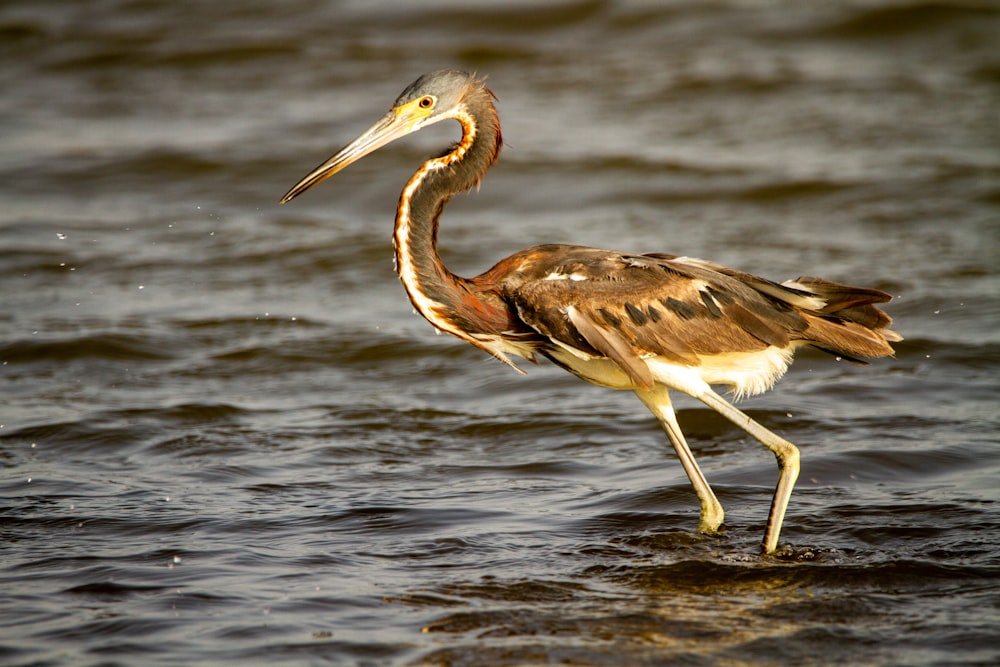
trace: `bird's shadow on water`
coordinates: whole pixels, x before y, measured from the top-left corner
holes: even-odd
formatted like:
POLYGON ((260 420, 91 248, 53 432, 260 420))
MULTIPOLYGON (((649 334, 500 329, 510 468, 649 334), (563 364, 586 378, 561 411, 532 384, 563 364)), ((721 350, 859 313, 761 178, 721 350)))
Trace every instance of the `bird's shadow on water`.
MULTIPOLYGON (((417 595, 400 597, 394 601, 443 611, 422 628, 437 646, 413 663, 454 665, 567 663, 572 664, 695 664, 775 662, 815 663, 818 655, 836 662, 856 658, 865 646, 875 646, 877 638, 868 636, 864 623, 880 624, 892 610, 881 592, 894 573, 876 565, 874 558, 826 547, 783 547, 773 555, 759 554, 759 535, 748 530, 712 537, 684 531, 624 535, 604 543, 581 544, 573 553, 564 553, 567 575, 547 578, 483 576, 479 581, 451 582, 417 595), (849 649, 843 646, 848 635, 852 638, 849 649)), ((895 573, 904 581, 912 572, 895 573)))
MULTIPOLYGON (((715 536, 689 530, 659 531, 666 522, 682 523, 686 516, 617 510, 578 521, 531 562, 514 563, 505 576, 498 568, 488 568, 480 578, 452 580, 393 601, 419 607, 430 644, 414 664, 478 665, 567 664, 609 665, 712 664, 872 664, 940 654, 933 636, 921 630, 926 618, 944 613, 964 614, 959 600, 975 595, 985 607, 995 602, 996 567, 969 567, 968 562, 982 562, 987 543, 938 541, 926 531, 950 508, 949 521, 984 522, 974 507, 963 512, 943 503, 925 503, 892 519, 905 524, 906 536, 891 534, 876 540, 862 539, 873 531, 853 505, 834 502, 827 493, 817 493, 817 502, 826 503, 827 513, 815 520, 810 512, 799 517, 807 525, 792 527, 776 554, 761 555, 759 525, 738 520, 715 536)), ((880 505, 883 518, 902 512, 892 503, 880 505)))

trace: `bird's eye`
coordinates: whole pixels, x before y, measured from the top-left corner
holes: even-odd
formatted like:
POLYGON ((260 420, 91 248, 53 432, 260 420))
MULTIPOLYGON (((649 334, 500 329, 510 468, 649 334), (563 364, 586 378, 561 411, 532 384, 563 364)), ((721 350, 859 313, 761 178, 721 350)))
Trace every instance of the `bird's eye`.
POLYGON ((430 109, 434 104, 434 98, 430 96, 425 96, 419 100, 418 104, 420 108, 425 109, 430 109))

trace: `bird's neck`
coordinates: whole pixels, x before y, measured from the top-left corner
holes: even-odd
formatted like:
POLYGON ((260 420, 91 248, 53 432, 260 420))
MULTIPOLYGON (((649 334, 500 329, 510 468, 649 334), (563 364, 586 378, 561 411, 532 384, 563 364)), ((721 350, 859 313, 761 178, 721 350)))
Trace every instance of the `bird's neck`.
POLYGON ((437 235, 440 216, 450 197, 473 187, 497 157, 500 145, 499 125, 490 104, 486 120, 468 113, 457 117, 463 128, 463 139, 448 153, 425 163, 410 179, 402 192, 398 206, 394 234, 396 269, 414 307, 437 328, 468 340, 469 324, 463 315, 473 304, 467 281, 451 273, 442 262, 437 249, 437 235))

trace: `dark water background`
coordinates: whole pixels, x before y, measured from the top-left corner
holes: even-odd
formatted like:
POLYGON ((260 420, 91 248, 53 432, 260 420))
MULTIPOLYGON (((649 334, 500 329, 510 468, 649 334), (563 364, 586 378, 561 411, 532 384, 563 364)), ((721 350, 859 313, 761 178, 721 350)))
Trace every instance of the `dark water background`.
POLYGON ((993 665, 1000 659, 1000 10, 994 2, 483 2, 43 2, 6 2, 0 9, 0 663, 6 665, 533 665, 993 665), (397 193, 417 163, 458 134, 444 124, 372 156, 287 207, 275 203, 291 184, 376 119, 417 74, 440 67, 477 69, 497 92, 508 147, 479 193, 453 201, 442 227, 442 250, 454 270, 470 276, 521 247, 551 241, 699 256, 782 280, 808 273, 888 290, 902 342, 895 357, 862 369, 805 352, 774 391, 741 406, 802 448, 803 471, 786 520, 781 557, 756 555, 776 471, 771 454, 698 404, 678 398, 681 423, 728 512, 723 536, 699 536, 694 495, 662 432, 634 396, 591 387, 551 367, 530 368, 526 379, 415 318, 392 271, 389 235, 397 193))

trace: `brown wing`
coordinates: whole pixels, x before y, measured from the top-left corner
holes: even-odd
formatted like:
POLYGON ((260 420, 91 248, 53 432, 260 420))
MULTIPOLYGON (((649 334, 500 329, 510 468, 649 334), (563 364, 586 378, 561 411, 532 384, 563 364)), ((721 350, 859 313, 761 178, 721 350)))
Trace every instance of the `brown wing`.
POLYGON ((703 261, 664 255, 635 255, 575 246, 539 246, 509 259, 507 265, 518 264, 518 270, 507 274, 499 284, 503 297, 515 308, 522 321, 541 334, 565 346, 612 359, 641 385, 649 385, 649 370, 638 359, 655 354, 685 365, 699 365, 699 356, 762 350, 768 346, 787 347, 792 340, 803 341, 847 358, 879 356, 893 353, 880 332, 869 329, 869 322, 884 329, 890 318, 870 304, 887 300, 889 296, 876 290, 863 290, 809 278, 788 286, 703 261))
POLYGON ((544 336, 584 352, 609 357, 642 384, 647 384, 645 364, 637 363, 640 357, 655 355, 688 365, 699 365, 699 356, 763 349, 769 345, 783 346, 807 328, 807 321, 792 307, 757 291, 734 278, 684 261, 660 256, 633 255, 573 246, 542 246, 523 258, 522 270, 506 278, 501 290, 523 321, 544 336))

